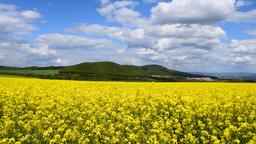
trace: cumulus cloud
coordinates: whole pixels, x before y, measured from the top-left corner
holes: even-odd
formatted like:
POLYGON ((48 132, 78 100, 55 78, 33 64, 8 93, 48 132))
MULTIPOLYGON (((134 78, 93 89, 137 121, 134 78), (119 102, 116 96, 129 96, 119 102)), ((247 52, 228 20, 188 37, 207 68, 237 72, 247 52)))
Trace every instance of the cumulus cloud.
POLYGON ((247 40, 232 40, 231 45, 230 43, 231 51, 233 52, 241 54, 253 55, 256 54, 256 39, 251 39, 247 40))
POLYGON ((255 16, 256 18, 256 9, 252 9, 254 10, 251 10, 244 12, 237 11, 231 16, 230 17, 228 20, 228 21, 240 23, 255 23, 256 21, 255 16))
POLYGON ((39 43, 46 43, 51 49, 55 49, 62 50, 69 49, 73 50, 78 49, 93 49, 102 48, 112 44, 111 41, 110 41, 103 39, 92 39, 84 37, 73 35, 64 34, 60 34, 54 33, 56 34, 49 34, 41 35, 35 40, 39 43))
POLYGON ((31 10, 22 10, 18 9, 15 5, 7 4, 0 4, 0 51, 1 55, 0 61, 0 65, 18 65, 22 66, 27 65, 47 65, 51 64, 55 65, 60 61, 56 61, 58 55, 56 51, 49 48, 45 43, 29 42, 23 40, 17 36, 25 35, 29 34, 34 31, 37 27, 31 23, 34 20, 41 18, 41 14, 35 11, 31 10))
POLYGON ((134 7, 136 3, 132 1, 128 1, 129 0, 125 1, 117 1, 113 3, 109 3, 109 4, 102 7, 98 9, 98 12, 104 16, 109 19, 113 19, 114 15, 114 12, 120 9, 134 7))
MULTIPOLYGON (((117 55, 122 54, 122 50, 119 46, 114 44, 110 41, 102 39, 92 39, 80 36, 63 34, 47 34, 43 35, 39 35, 34 41, 29 42, 16 39, 0 41, 0 50, 1 56, 0 61, 0 65, 17 65, 21 66, 36 65, 44 66, 55 65, 63 65, 74 64, 78 63, 79 57, 81 57, 81 62, 84 57, 89 57, 97 61, 96 57, 100 60, 101 56, 105 57, 114 55, 117 59, 117 55), (11 55, 15 55, 15 57, 8 57, 11 55)), ((89 61, 89 59, 83 59, 85 60, 89 61)))
MULTIPOLYGON (((248 53, 254 51, 249 46, 249 42, 244 42, 240 41, 236 46, 233 40, 230 45, 223 43, 223 39, 227 38, 226 32, 221 27, 218 23, 227 21, 234 22, 242 20, 245 22, 253 21, 254 14, 253 10, 246 12, 241 12, 237 9, 251 4, 245 0, 214 0, 201 0, 197 1, 189 0, 174 0, 166 2, 158 2, 151 10, 150 18, 142 17, 141 14, 135 15, 127 13, 125 17, 129 22, 129 14, 132 20, 133 27, 124 25, 119 27, 107 26, 95 24, 91 25, 85 24, 78 25, 72 28, 73 32, 83 32, 87 35, 92 35, 100 37, 106 37, 115 40, 127 47, 127 51, 131 51, 144 62, 157 63, 166 65, 172 68, 191 70, 196 69, 218 70, 218 68, 233 67, 229 64, 240 64, 243 58, 248 63, 253 64, 254 57, 248 53)), ((131 1, 125 1, 122 6, 116 6, 117 2, 111 2, 97 10, 109 20, 123 24, 128 22, 124 20, 117 19, 117 15, 122 15, 115 12, 119 9, 126 8, 132 12, 136 12, 136 5, 131 1)))
POLYGON ((22 10, 18 9, 15 5, 4 4, 0 4, 0 65, 17 65, 21 66, 34 65, 65 65, 72 61, 71 57, 68 61, 65 57, 70 53, 73 58, 78 53, 92 53, 93 50, 98 53, 102 52, 107 54, 109 50, 112 53, 120 54, 124 50, 118 45, 113 43, 111 40, 102 38, 92 38, 84 36, 80 36, 73 34, 67 34, 51 33, 39 35, 34 38, 34 40, 28 41, 23 41, 21 37, 16 37, 19 35, 24 35, 28 34, 32 32, 36 29, 36 26, 32 24, 33 21, 42 17, 40 13, 32 10, 22 10), (10 57, 10 55, 15 55, 14 57, 10 57))
MULTIPOLYGON (((192 0, 182 0, 162 1, 151 5, 153 8, 147 17, 137 9, 139 4, 158 2, 151 0, 143 0, 139 1, 131 0, 99 0, 101 6, 96 10, 109 21, 108 25, 100 24, 80 24, 66 29, 64 33, 49 33, 36 36, 34 40, 28 42, 15 39, 15 35, 30 34, 36 27, 30 22, 44 16, 34 10, 21 10, 12 5, 0 5, 0 64, 4 64, 4 58, 12 53, 18 56, 11 59, 10 63, 16 64, 51 65, 58 65, 73 64, 85 61, 101 61, 108 60, 126 64, 150 64, 154 63, 164 65, 174 69, 188 71, 210 71, 212 70, 217 71, 221 68, 227 67, 231 68, 236 65, 246 64, 251 65, 255 64, 255 51, 256 40, 233 40, 229 43, 223 43, 223 39, 228 38, 226 33, 219 23, 224 21, 237 22, 242 19, 245 22, 254 22, 254 10, 243 12, 238 11, 238 9, 248 4, 247 1, 241 0, 214 0, 200 0, 196 1, 192 0), (7 37, 2 40, 1 36, 7 37)), ((253 34, 253 30, 247 33, 253 34)))
POLYGON ((211 63, 214 57, 213 53, 210 51, 202 49, 192 48, 194 49, 183 48, 175 49, 171 49, 163 51, 159 51, 152 49, 140 48, 142 49, 137 49, 138 53, 141 55, 143 55, 143 59, 151 63, 160 63, 171 68, 176 69, 190 71, 194 71, 197 69, 204 70, 208 70, 216 66, 217 62, 213 63, 211 63))
POLYGON ((199 63, 205 63, 211 61, 210 56, 212 52, 217 51, 222 48, 223 45, 221 41, 221 38, 226 36, 225 31, 221 28, 217 26, 210 26, 194 24, 188 25, 181 24, 157 25, 153 24, 149 24, 145 26, 138 26, 137 28, 119 27, 110 27, 102 25, 95 25, 81 24, 68 29, 69 32, 83 32, 87 35, 91 35, 101 37, 108 38, 123 44, 127 48, 125 52, 129 51, 131 55, 135 56, 145 63, 156 63, 164 65, 181 70, 185 67, 191 70, 199 65, 202 67, 205 65, 199 63))
POLYGON ((166 2, 161 2, 156 5, 158 6, 153 7, 151 11, 152 13, 152 18, 155 23, 165 24, 180 23, 184 23, 188 24, 195 23, 203 24, 208 23, 216 23, 227 19, 235 10, 235 4, 236 0, 224 0, 226 1, 220 0, 196 0, 198 1, 190 0, 172 0, 174 1, 166 2))
POLYGON ((245 71, 250 71, 255 70, 256 59, 255 55, 256 51, 255 43, 256 41, 255 39, 241 40, 236 40, 234 39, 233 41, 232 39, 230 44, 225 46, 224 48, 219 51, 219 57, 221 63, 220 64, 230 68, 230 71, 240 71, 238 72, 245 71))
POLYGON ((239 11, 240 8, 247 6, 251 4, 251 2, 247 0, 224 0, 226 1, 220 0, 196 0, 198 1, 190 0, 173 0, 168 2, 159 2, 156 6, 151 9, 151 18, 154 23, 161 24, 172 24, 176 23, 191 24, 210 24, 214 23, 215 24, 224 21, 244 23, 255 23, 256 10, 254 9, 247 11, 239 11))
POLYGON ((193 24, 189 25, 179 24, 167 24, 163 25, 147 25, 149 26, 145 27, 145 31, 151 35, 161 37, 182 37, 180 38, 189 37, 198 37, 213 38, 225 36, 225 31, 221 28, 217 26, 203 25, 193 24))
POLYGON ((120 30, 123 28, 112 27, 114 26, 108 26, 97 24, 80 24, 73 27, 69 28, 68 28, 64 31, 69 32, 81 32, 91 35, 96 35, 100 36, 105 35, 111 33, 116 33, 114 32, 120 33, 120 30))
POLYGON ((235 57, 234 57, 233 61, 237 63, 242 63, 255 64, 256 61, 254 61, 256 60, 249 56, 237 56, 235 57))
POLYGON ((45 63, 50 62, 49 64, 57 64, 50 61, 54 61, 57 57, 57 55, 56 51, 52 50, 47 47, 47 45, 35 43, 32 43, 20 40, 14 39, 10 40, 8 40, 0 41, 0 53, 2 54, 3 58, 0 62, 0 65, 13 65, 13 66, 17 65, 21 66, 28 65, 48 65, 45 63), (39 60, 39 59, 43 61, 34 61, 32 60, 37 60, 35 59, 39 60), (44 61, 44 60, 48 60, 49 61, 44 61))
POLYGON ((210 49, 215 46, 219 44, 221 40, 220 39, 225 36, 225 32, 219 27, 214 26, 192 25, 183 25, 179 24, 179 25, 175 24, 171 25, 148 25, 144 27, 133 28, 113 27, 108 27, 101 25, 92 25, 82 24, 69 29, 75 31, 84 32, 87 34, 95 35, 100 34, 104 36, 107 36, 126 43, 130 47, 146 47, 160 50, 184 47, 189 47, 194 48, 193 47, 206 49, 210 49))
POLYGON ((138 3, 135 1, 127 0, 123 0, 125 1, 118 1, 111 3, 109 3, 98 9, 98 11, 101 15, 105 17, 110 21, 112 21, 124 24, 125 25, 132 24, 136 23, 134 22, 140 19, 139 18, 141 15, 138 11, 134 10, 134 8, 138 3))
MULTIPOLYGON (((181 70, 185 68, 191 70, 196 67, 198 68, 202 68, 210 63, 214 57, 218 60, 218 54, 212 52, 218 51, 218 49, 222 49, 223 45, 221 39, 226 36, 225 32, 222 28, 217 25, 188 24, 180 23, 172 23, 168 24, 158 23, 151 23, 151 18, 146 18, 138 17, 133 20, 133 27, 127 26, 126 25, 120 26, 108 26, 96 24, 80 24, 66 30, 68 32, 77 33, 75 32, 83 33, 87 36, 96 36, 100 38, 103 37, 114 41, 121 44, 125 48, 125 53, 129 51, 129 54, 140 59, 142 63, 156 63, 165 65, 174 68, 181 70)), ((114 11, 119 8, 112 8, 115 7, 127 7, 132 10, 134 10, 136 5, 132 5, 130 0, 130 2, 125 1, 122 5, 115 2, 108 4, 101 9, 100 10, 104 9, 104 11, 111 9, 110 11, 114 11)), ((122 21, 115 19, 111 19, 115 21, 122 24, 122 21)), ((98 12, 102 14, 102 10, 98 12)), ((116 12, 111 12, 112 14, 116 12)))
POLYGON ((30 10, 25 11, 21 12, 21 14, 24 18, 29 19, 37 19, 41 17, 40 13, 30 10))
POLYGON ((67 29, 66 31, 69 32, 82 32, 88 35, 93 36, 101 36, 110 38, 122 41, 126 41, 131 38, 136 39, 140 39, 141 41, 144 37, 145 33, 144 34, 144 29, 140 28, 133 28, 123 27, 107 26, 96 24, 90 24, 92 25, 85 24, 81 24, 67 29))
POLYGON ((36 29, 36 28, 37 27, 30 23, 30 20, 40 18, 40 14, 37 12, 30 10, 26 11, 18 10, 16 7, 16 6, 8 4, 0 4, 0 38, 1 36, 12 35, 19 35, 28 34, 32 32, 32 31, 36 29))

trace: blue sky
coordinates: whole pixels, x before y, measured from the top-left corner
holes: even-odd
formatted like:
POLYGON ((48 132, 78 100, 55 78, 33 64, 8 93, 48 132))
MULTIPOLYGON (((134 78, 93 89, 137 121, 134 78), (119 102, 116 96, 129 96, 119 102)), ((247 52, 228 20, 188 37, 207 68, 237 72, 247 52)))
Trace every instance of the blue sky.
POLYGON ((101 5, 98 1, 94 0, 84 1, 86 0, 73 0, 72 2, 69 0, 34 0, 2 0, 0 1, 6 4, 13 4, 22 9, 27 10, 34 10, 41 13, 42 14, 42 18, 39 22, 38 20, 37 22, 39 29, 33 32, 33 35, 48 33, 63 32, 64 29, 78 23, 97 23, 102 24, 104 23, 104 19, 101 15, 97 13, 96 9, 101 5))
POLYGON ((36 65, 40 66, 55 65, 68 65, 75 64, 86 61, 113 61, 122 64, 133 64, 137 65, 152 64, 160 64, 172 69, 195 72, 254 72, 256 68, 256 3, 252 0, 179 0, 109 0, 6 0, 0 0, 0 65, 27 66, 36 65))

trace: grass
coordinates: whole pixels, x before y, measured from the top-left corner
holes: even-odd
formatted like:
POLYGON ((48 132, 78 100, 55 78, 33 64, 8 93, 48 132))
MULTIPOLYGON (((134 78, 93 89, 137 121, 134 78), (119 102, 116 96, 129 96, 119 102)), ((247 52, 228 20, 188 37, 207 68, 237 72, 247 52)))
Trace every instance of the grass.
POLYGON ((0 70, 0 75, 57 75, 59 72, 59 70, 0 70))

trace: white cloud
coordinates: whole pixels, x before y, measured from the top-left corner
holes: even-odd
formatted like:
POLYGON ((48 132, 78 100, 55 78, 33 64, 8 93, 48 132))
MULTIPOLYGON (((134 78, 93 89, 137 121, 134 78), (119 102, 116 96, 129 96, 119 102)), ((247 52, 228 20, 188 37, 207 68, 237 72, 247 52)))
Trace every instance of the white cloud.
POLYGON ((212 60, 204 56, 209 55, 217 49, 221 49, 223 46, 221 39, 226 36, 225 31, 220 27, 216 25, 185 24, 163 24, 141 23, 133 27, 122 26, 118 27, 108 26, 96 24, 88 25, 90 24, 81 24, 68 29, 67 31, 75 33, 76 32, 82 32, 89 36, 96 36, 111 39, 116 42, 121 43, 122 46, 127 48, 125 52, 130 51, 144 62, 149 63, 157 63, 169 66, 175 68, 182 69, 193 63, 193 65, 201 63, 206 63, 212 60))
POLYGON ((183 38, 188 37, 197 37, 212 38, 221 37, 226 35, 224 30, 221 28, 217 26, 203 25, 193 24, 189 25, 179 24, 166 24, 164 25, 148 25, 144 28, 146 32, 150 34, 151 35, 158 37, 179 37, 183 38))
POLYGON ((233 52, 241 54, 247 54, 252 55, 256 54, 256 39, 250 39, 248 40, 232 40, 231 45, 230 43, 231 51, 233 52))
POLYGON ((239 8, 247 6, 251 4, 251 2, 247 0, 237 0, 236 3, 236 8, 239 8))
POLYGON ((256 36, 256 29, 247 29, 249 30, 246 30, 243 32, 253 36, 256 36))
POLYGON ((109 3, 108 5, 103 6, 103 7, 98 9, 98 12, 109 19, 114 19, 112 18, 113 16, 113 12, 119 9, 130 7, 132 7, 136 4, 132 1, 117 1, 113 3, 109 3))
POLYGON ((111 2, 109 1, 111 0, 99 0, 101 4, 101 5, 105 5, 111 2))
POLYGON ((249 56, 236 56, 238 57, 234 57, 233 61, 237 63, 245 63, 254 64, 255 60, 253 59, 249 56))
MULTIPOLYGON (((238 23, 238 20, 243 20, 247 22, 254 22, 254 10, 243 12, 236 11, 240 7, 246 5, 241 0, 235 4, 235 0, 217 0, 213 1, 207 0, 175 0, 167 2, 159 2, 151 11, 153 12, 147 17, 143 16, 137 9, 138 4, 142 4, 142 1, 128 0, 117 1, 111 0, 99 0, 102 7, 96 10, 108 20, 108 25, 92 24, 83 24, 77 25, 66 30, 64 34, 58 33, 51 33, 40 35, 30 42, 25 42, 17 39, 15 35, 27 34, 32 32, 36 28, 31 21, 43 17, 38 12, 29 10, 22 10, 18 9, 13 5, 0 5, 0 64, 29 65, 62 65, 73 64, 85 61, 103 61, 108 60, 126 64, 150 64, 154 63, 163 65, 174 69, 188 71, 205 71, 225 69, 227 67, 231 68, 237 65, 241 66, 242 64, 255 65, 256 40, 234 40, 229 44, 225 44, 221 41, 227 37, 225 30, 218 23, 226 20, 238 23), (5 60, 9 55, 13 55, 18 56, 5 60), (5 36, 5 39, 1 39, 1 36, 5 36)), ((142 0, 150 3, 154 1, 142 0)), ((247 32, 253 35, 253 31, 247 32)))
POLYGON ((199 0, 196 1, 192 0, 174 0, 170 2, 162 2, 158 3, 156 7, 152 8, 151 13, 152 11, 152 18, 155 23, 165 24, 180 23, 184 23, 188 24, 193 23, 198 23, 202 24, 209 23, 216 23, 227 19, 235 10, 235 4, 236 0, 199 0))
POLYGON ((228 21, 240 23, 255 23, 256 21, 255 16, 256 18, 256 9, 254 9, 249 11, 243 12, 238 11, 233 14, 228 20, 228 21))
MULTIPOLYGON (((106 33, 105 31, 108 31, 106 30, 111 28, 103 25, 95 24, 87 25, 89 24, 79 24, 81 25, 77 25, 73 27, 69 28, 64 31, 69 32, 74 32, 74 33, 78 31, 83 32, 87 34, 100 35, 102 35, 106 33)), ((113 28, 115 27, 110 27, 113 28)))
POLYGON ((114 19, 118 22, 120 22, 124 24, 132 22, 134 19, 139 17, 140 15, 140 13, 136 11, 132 10, 134 9, 125 8, 121 8, 121 9, 116 10, 113 12, 114 16, 114 19))
POLYGON ((143 39, 145 34, 144 31, 144 29, 140 28, 131 28, 121 27, 107 26, 96 24, 89 25, 87 24, 81 24, 70 28, 65 31, 70 32, 82 32, 88 35, 93 36, 106 36, 110 38, 122 41, 125 41, 130 38, 139 39, 143 39))
POLYGON ((145 30, 141 28, 137 29, 133 29, 135 30, 130 32, 132 33, 130 34, 133 38, 138 39, 143 39, 145 36, 145 30))
MULTIPOLYGON (((157 24, 151 23, 149 19, 142 17, 140 13, 134 9, 137 3, 138 2, 125 0, 125 1, 108 2, 104 3, 98 11, 109 20, 123 24, 120 26, 108 26, 96 24, 83 24, 67 29, 66 32, 72 32, 72 34, 66 34, 54 33, 39 35, 34 41, 30 42, 12 44, 12 45, 18 53, 22 53, 19 59, 20 63, 39 64, 43 65, 50 64, 73 64, 82 61, 88 61, 111 60, 118 62, 125 62, 129 63, 132 58, 134 63, 138 64, 151 63, 157 63, 178 69, 184 69, 184 67, 191 69, 197 67, 201 63, 202 68, 212 61, 211 57, 213 51, 222 47, 221 38, 226 36, 225 31, 217 25, 185 24, 157 24), (83 32, 85 35, 76 35, 77 32, 83 32)), ((14 18, 20 17, 27 25, 31 19, 37 18, 32 13, 26 16, 22 15, 15 16, 14 18)), ((5 51, 7 51, 7 47, 5 46, 5 51)), ((15 7, 13 11, 17 11, 15 7)))
POLYGON ((55 65, 57 64, 52 62, 58 57, 58 54, 53 50, 49 49, 47 45, 35 43, 31 43, 23 41, 12 39, 14 40, 9 40, 1 41, 0 44, 0 52, 2 55, 2 60, 0 61, 0 65, 11 65, 15 66, 20 65, 18 66, 31 65, 51 65, 51 64, 55 65), (12 55, 11 57, 9 56, 12 55))
POLYGON ((0 38, 1 36, 14 35, 19 35, 28 34, 37 28, 34 25, 30 24, 30 20, 33 19, 39 18, 40 16, 41 15, 37 12, 29 10, 30 11, 22 11, 17 9, 16 6, 7 4, 0 4, 0 38))
POLYGON ((30 10, 25 11, 21 12, 21 15, 26 19, 37 19, 41 17, 40 13, 30 10))
POLYGON ((256 40, 254 39, 250 39, 246 40, 232 40, 230 44, 222 49, 221 53, 219 58, 220 58, 222 63, 226 63, 228 68, 228 65, 232 67, 234 71, 250 71, 254 69, 255 69, 256 61, 256 56, 255 58, 256 50, 256 46, 255 48, 256 40), (237 69, 238 68, 240 69, 237 69))
MULTIPOLYGON (((137 28, 112 27, 109 27, 101 25, 92 25, 82 24, 69 29, 69 31, 73 31, 83 32, 95 36, 95 35, 102 36, 107 36, 110 38, 116 39, 125 42, 129 45, 139 45, 144 43, 148 43, 152 47, 154 43, 151 42, 159 43, 157 41, 163 38, 167 38, 171 39, 176 42, 176 44, 180 43, 178 47, 182 46, 182 43, 191 43, 191 45, 198 45, 209 42, 213 42, 218 43, 220 42, 220 38, 225 36, 224 30, 219 27, 215 26, 193 25, 183 25, 179 24, 167 25, 147 25, 137 28), (193 40, 197 40, 194 43, 193 40)), ((205 48, 210 47, 209 45, 205 48)), ((174 47, 178 45, 173 45, 174 47)), ((140 47, 142 46, 137 46, 140 47)))
POLYGON ((110 21, 112 21, 120 23, 127 25, 130 24, 134 24, 141 15, 138 11, 134 10, 134 8, 138 3, 134 1, 128 0, 124 0, 122 1, 118 1, 111 3, 109 3, 98 9, 97 9, 100 14, 105 17, 110 21))
POLYGON ((47 44, 51 49, 62 50, 69 49, 67 50, 84 49, 95 49, 107 47, 112 44, 111 41, 109 41, 105 39, 93 39, 85 37, 73 35, 64 34, 60 34, 56 33, 57 34, 49 34, 41 35, 36 39, 37 43, 47 44))
POLYGON ((95 60, 95 61, 109 57, 115 56, 115 61, 118 57, 118 55, 122 55, 123 49, 118 46, 107 40, 92 39, 80 36, 63 34, 44 34, 46 35, 41 35, 36 38, 35 41, 27 42, 18 40, 14 40, 7 41, 9 40, 0 41, 0 50, 1 56, 0 61, 0 65, 14 65, 23 66, 36 65, 41 66, 58 65, 62 65, 75 64, 81 61, 86 61, 95 60), (10 57, 10 55, 15 55, 14 57, 10 57), (91 59, 83 59, 87 57, 91 59))
POLYGON ((57 52, 56 51, 49 48, 47 44, 37 43, 27 43, 20 46, 20 48, 24 51, 28 53, 30 53, 34 55, 42 56, 57 55, 57 52))
MULTIPOLYGON (((213 59, 213 55, 211 51, 204 50, 202 49, 198 49, 194 48, 194 49, 183 48, 175 49, 171 49, 163 51, 159 51, 151 49, 141 48, 142 49, 137 49, 137 53, 140 55, 143 55, 143 59, 148 62, 153 63, 159 63, 173 69, 185 70, 188 71, 195 71, 196 69, 205 70, 205 69, 209 70, 209 63, 211 63, 213 59)), ((213 63, 212 63, 211 67, 215 67, 217 63, 217 62, 213 63)))
POLYGON ((27 65, 41 65, 56 64, 54 62, 57 57, 57 52, 49 48, 48 45, 42 43, 28 42, 21 40, 20 35, 24 35, 29 34, 36 29, 36 26, 32 24, 33 20, 41 18, 41 14, 35 11, 31 10, 24 10, 18 9, 15 5, 7 4, 0 4, 0 52, 1 54, 0 65, 18 65, 22 66, 27 65))
POLYGON ((165 38, 161 38, 154 46, 154 48, 158 50, 165 51, 166 49, 185 48, 191 49, 191 50, 196 48, 201 49, 212 49, 216 47, 221 43, 219 39, 215 38, 217 39, 198 38, 165 38))
POLYGON ((207 63, 209 66, 210 61, 214 61, 210 57, 214 57, 219 61, 218 56, 212 56, 212 53, 223 47, 221 40, 221 38, 226 36, 225 31, 221 28, 217 26, 212 26, 193 24, 189 25, 179 24, 168 24, 162 25, 148 24, 144 26, 138 26, 137 28, 119 27, 110 27, 102 25, 95 25, 81 24, 67 30, 73 32, 83 32, 87 35, 96 37, 95 36, 108 38, 119 42, 117 43, 122 43, 123 47, 128 47, 124 53, 129 51, 143 62, 146 63, 156 63, 168 66, 171 68, 175 68, 180 70, 184 70, 184 67, 191 70, 194 68, 204 67, 207 63))
POLYGON ((69 65, 69 63, 66 59, 58 58, 54 60, 54 64, 55 63, 59 65, 69 65))
POLYGON ((196 71, 196 69, 200 71, 209 70, 219 71, 220 69, 225 70, 233 70, 233 65, 229 64, 240 64, 243 59, 248 64, 256 64, 253 62, 254 56, 247 53, 252 52, 252 48, 248 48, 249 44, 243 44, 239 40, 239 46, 232 45, 222 43, 222 39, 227 38, 226 32, 219 25, 220 22, 241 20, 251 21, 253 16, 252 11, 248 12, 239 12, 238 8, 251 4, 247 1, 241 0, 238 1, 234 0, 214 0, 200 0, 196 1, 192 0, 174 0, 169 2, 159 2, 156 6, 151 9, 151 14, 149 18, 143 17, 141 15, 136 9, 136 4, 125 5, 124 7, 114 8, 115 2, 109 3, 98 11, 109 20, 122 24, 124 25, 118 27, 99 25, 89 25, 83 24, 70 29, 74 31, 83 32, 87 35, 91 35, 101 37, 106 37, 120 43, 129 49, 126 50, 132 52, 144 63, 156 63, 161 64, 180 70, 196 71), (128 14, 122 17, 125 19, 116 19, 121 14, 116 12, 123 8, 127 8, 131 13, 125 13, 128 14), (132 12, 138 12, 140 15, 133 15, 132 12), (123 24, 128 23, 133 24, 133 26, 123 24), (107 9, 109 13, 105 16, 107 9), (239 19, 238 14, 242 14, 239 19))

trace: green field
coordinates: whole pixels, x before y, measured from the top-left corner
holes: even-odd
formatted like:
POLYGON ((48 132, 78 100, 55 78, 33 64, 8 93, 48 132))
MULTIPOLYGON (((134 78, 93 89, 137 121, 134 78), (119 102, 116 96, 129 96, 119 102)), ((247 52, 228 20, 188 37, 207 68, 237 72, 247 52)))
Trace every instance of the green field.
POLYGON ((0 70, 0 74, 5 75, 44 75, 42 76, 47 75, 55 75, 59 73, 59 70, 0 70))

